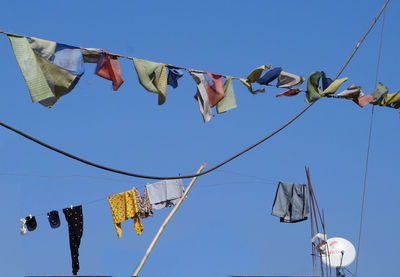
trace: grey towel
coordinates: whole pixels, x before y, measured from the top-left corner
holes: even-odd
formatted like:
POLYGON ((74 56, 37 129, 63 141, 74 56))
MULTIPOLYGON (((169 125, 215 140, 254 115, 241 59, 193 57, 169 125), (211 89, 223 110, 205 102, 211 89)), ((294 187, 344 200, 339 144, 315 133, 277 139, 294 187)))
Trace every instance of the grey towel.
POLYGON ((171 206, 176 204, 182 196, 184 190, 181 178, 174 180, 165 180, 154 183, 147 185, 147 191, 150 203, 153 209, 160 209, 171 206))

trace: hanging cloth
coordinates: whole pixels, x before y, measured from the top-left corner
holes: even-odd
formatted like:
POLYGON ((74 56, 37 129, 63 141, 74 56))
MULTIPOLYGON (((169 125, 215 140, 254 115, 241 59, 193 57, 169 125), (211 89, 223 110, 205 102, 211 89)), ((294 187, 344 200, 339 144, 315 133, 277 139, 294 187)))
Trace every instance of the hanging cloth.
POLYGON ((117 234, 118 238, 121 238, 122 234, 121 223, 126 220, 130 218, 134 218, 134 229, 139 236, 143 231, 143 227, 138 214, 139 213, 135 191, 135 187, 132 190, 123 192, 112 196, 109 196, 108 199, 113 218, 114 224, 117 234))
POLYGON ((386 86, 379 82, 377 86, 375 88, 373 93, 374 99, 374 101, 370 103, 374 105, 379 105, 382 101, 383 100, 385 95, 387 95, 388 91, 388 89, 386 86))
POLYGON ((95 74, 108 80, 112 81, 112 83, 113 91, 116 92, 123 83, 125 81, 122 79, 120 67, 118 59, 118 55, 109 53, 107 52, 103 52, 99 59, 95 70, 95 74))
POLYGON ((384 106, 389 106, 389 107, 397 109, 400 108, 400 91, 398 91, 398 92, 390 94, 383 95, 385 96, 384 97, 382 104, 384 106))
POLYGON ((183 186, 182 179, 176 179, 172 180, 165 180, 153 183, 146 186, 148 193, 150 203, 153 209, 161 209, 175 205, 179 201, 183 194, 184 189, 183 186))
POLYGON ((337 79, 331 82, 330 83, 327 88, 323 90, 322 95, 323 96, 334 94, 343 83, 348 80, 348 77, 344 77, 346 78, 338 79, 337 79))
POLYGON ((184 75, 182 70, 173 66, 169 65, 167 65, 168 70, 167 83, 169 85, 173 87, 173 88, 177 88, 178 86, 178 79, 179 79, 184 75))
POLYGON ((236 99, 235 95, 232 81, 232 77, 227 76, 225 82, 223 86, 223 89, 225 93, 225 97, 218 102, 216 108, 218 114, 223 113, 229 110, 233 109, 237 107, 236 99))
POLYGON ((204 122, 208 122, 211 118, 212 116, 212 112, 205 86, 206 81, 203 73, 198 73, 191 71, 190 70, 190 74, 195 81, 197 85, 197 91, 195 95, 195 99, 197 100, 201 114, 202 114, 204 122))
POLYGON ((319 83, 322 76, 322 72, 316 71, 312 71, 307 81, 307 89, 306 94, 305 101, 309 103, 313 102, 317 100, 321 97, 321 89, 319 83))
POLYGON ((210 105, 210 107, 214 107, 217 103, 225 97, 225 93, 222 82, 222 76, 217 74, 210 73, 206 73, 212 81, 214 83, 212 84, 211 85, 209 79, 205 84, 206 93, 207 93, 210 105))
POLYGON ((82 48, 80 49, 85 63, 95 63, 97 64, 101 56, 104 52, 102 49, 92 48, 82 48))
POLYGON ((322 87, 323 91, 325 91, 333 81, 331 78, 326 77, 325 71, 324 73, 322 70, 322 87))
POLYGON ((276 67, 268 71, 261 77, 256 80, 256 82, 262 85, 267 85, 274 80, 277 79, 280 74, 282 70, 282 68, 280 67, 276 67))
POLYGON ((281 71, 278 77, 277 86, 277 87, 282 88, 290 88, 295 87, 300 85, 304 82, 305 78, 303 76, 299 76, 294 74, 282 71, 281 71))
POLYGON ((147 187, 145 187, 143 197, 142 197, 137 189, 135 189, 135 193, 137 202, 138 210, 139 217, 143 219, 153 215, 152 207, 148 196, 147 187))
POLYGON ((259 92, 264 92, 265 90, 265 88, 257 89, 258 90, 253 90, 252 85, 252 83, 255 83, 257 79, 259 79, 263 71, 271 69, 271 66, 263 65, 255 69, 248 75, 247 79, 240 78, 241 83, 245 85, 252 94, 255 94, 259 92))
POLYGON ((285 96, 294 96, 298 94, 298 93, 302 91, 299 89, 291 89, 289 90, 284 92, 277 95, 276 96, 276 97, 285 96))
POLYGON ((140 82, 143 87, 149 92, 158 93, 158 105, 162 105, 166 101, 167 87, 167 79, 166 66, 165 64, 157 63, 145 60, 138 59, 134 59, 134 65, 140 82))
POLYGON ((364 96, 364 93, 362 92, 362 88, 361 86, 357 86, 353 84, 353 85, 350 86, 345 90, 337 94, 337 96, 342 97, 347 99, 351 99, 360 97, 364 96))
POLYGON ((82 236, 83 232, 83 219, 82 206, 76 206, 78 207, 67 208, 63 209, 63 211, 65 218, 68 223, 69 236, 71 256, 72 260, 72 271, 73 275, 76 275, 80 268, 79 265, 79 249, 82 236))

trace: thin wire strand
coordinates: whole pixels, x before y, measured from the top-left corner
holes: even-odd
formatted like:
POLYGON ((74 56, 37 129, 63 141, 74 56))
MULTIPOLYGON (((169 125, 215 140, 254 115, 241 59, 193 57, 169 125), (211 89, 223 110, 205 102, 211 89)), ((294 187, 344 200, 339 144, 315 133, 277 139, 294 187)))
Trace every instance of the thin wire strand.
MULTIPOLYGON (((363 224, 363 220, 365 201, 366 189, 368 169, 370 149, 372 134, 373 124, 374 110, 374 106, 372 106, 371 113, 369 131, 368 140, 368 144, 366 157, 365 170, 363 184, 362 202, 361 207, 360 224, 359 228, 358 241, 356 258, 356 262, 355 277, 357 276, 358 270, 359 256, 361 240, 362 228, 363 224)), ((376 72, 375 87, 377 86, 379 72, 382 47, 383 36, 384 26, 386 15, 386 9, 384 9, 384 13, 382 21, 382 25, 381 30, 379 46, 378 56, 376 72)))
MULTIPOLYGON (((233 160, 249 151, 275 135, 288 126, 309 109, 312 105, 318 101, 317 99, 315 102, 310 103, 292 118, 280 127, 260 140, 236 154, 214 166, 209 169, 197 174, 192 174, 180 176, 156 176, 134 173, 112 168, 89 161, 52 146, 29 135, 0 121, 1 126, 14 132, 44 147, 63 155, 82 163, 107 171, 123 175, 139 178, 160 180, 177 179, 185 179, 205 175, 228 163, 233 160)), ((337 79, 347 66, 362 43, 370 31, 376 23, 389 0, 386 0, 383 6, 368 29, 359 41, 349 57, 336 75, 335 79, 337 79)))

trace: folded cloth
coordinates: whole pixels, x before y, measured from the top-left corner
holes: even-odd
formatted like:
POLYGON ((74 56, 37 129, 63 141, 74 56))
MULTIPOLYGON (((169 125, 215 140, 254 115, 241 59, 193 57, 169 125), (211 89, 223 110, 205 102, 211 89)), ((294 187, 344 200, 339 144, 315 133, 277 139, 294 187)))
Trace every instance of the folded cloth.
POLYGON ((173 87, 173 88, 177 88, 178 86, 178 79, 179 79, 184 75, 182 70, 173 66, 168 65, 167 67, 168 69, 167 84, 173 87))
POLYGON ((104 51, 102 49, 92 48, 82 48, 80 49, 83 57, 83 61, 86 63, 98 63, 99 60, 104 51))
POLYGON ((125 81, 122 79, 121 72, 119 62, 117 56, 107 52, 104 52, 100 57, 97 64, 95 71, 95 74, 108 80, 112 81, 112 86, 115 93, 123 83, 125 81))
POLYGON ((167 87, 167 80, 166 65, 161 63, 157 63, 145 60, 138 59, 134 59, 134 64, 139 80, 141 84, 147 91, 158 94, 158 105, 162 105, 166 101, 167 87))
POLYGON ((153 209, 160 209, 171 206, 176 204, 182 196, 184 190, 183 185, 181 179, 176 179, 172 180, 165 180, 150 184, 146 186, 149 198, 150 203, 153 209))
POLYGON ((322 89, 325 90, 326 90, 333 81, 331 78, 326 77, 325 71, 324 73, 322 70, 322 89))
POLYGON ((294 96, 298 94, 298 93, 302 91, 299 89, 291 89, 289 90, 284 92, 277 95, 276 96, 276 97, 285 96, 294 96))
POLYGON ((328 87, 327 88, 323 90, 322 95, 323 96, 334 94, 338 89, 342 83, 348 80, 348 79, 346 76, 345 78, 339 79, 337 79, 330 83, 328 87))
POLYGON ((278 77, 277 87, 284 88, 288 88, 295 87, 300 85, 304 82, 305 78, 303 76, 299 76, 294 74, 282 71, 281 71, 278 77))
POLYGON ((370 103, 374 105, 379 105, 382 101, 383 100, 385 95, 387 95, 388 91, 388 89, 386 86, 379 82, 375 89, 374 90, 373 94, 374 98, 374 101, 370 103))
POLYGON ((205 77, 203 73, 198 73, 191 71, 190 74, 195 81, 197 85, 197 90, 195 95, 195 99, 197 100, 201 114, 202 114, 204 122, 208 122, 211 118, 212 116, 212 112, 207 92, 206 91, 205 84, 206 82, 205 77))
POLYGON ((342 97, 348 99, 358 98, 359 97, 364 96, 363 91, 362 93, 362 88, 361 86, 357 86, 353 84, 353 85, 350 86, 345 90, 337 94, 336 96, 342 97))
POLYGON ((232 82, 232 77, 226 77, 226 80, 223 86, 224 91, 225 93, 225 97, 218 102, 216 108, 218 114, 223 113, 227 111, 237 107, 236 99, 232 82))
POLYGON ((256 82, 257 79, 259 79, 263 71, 271 69, 271 66, 263 65, 255 69, 248 75, 247 79, 242 79, 244 78, 238 79, 242 82, 241 83, 245 85, 252 94, 255 94, 259 92, 264 92, 265 90, 265 88, 257 89, 258 90, 253 90, 252 85, 252 83, 256 82))
POLYGON ((304 184, 298 184, 282 182, 279 182, 274 201, 272 209, 272 215, 279 217, 281 222, 293 223, 301 221, 306 220, 309 212, 307 186, 304 184))
POLYGON ((319 83, 322 76, 322 72, 316 71, 312 71, 309 76, 308 80, 307 81, 307 88, 306 95, 305 99, 307 103, 313 102, 317 100, 321 97, 321 89, 319 83))
POLYGON ((268 71, 261 77, 256 80, 256 82, 262 85, 267 85, 274 80, 279 76, 282 70, 282 68, 280 67, 276 67, 268 71))

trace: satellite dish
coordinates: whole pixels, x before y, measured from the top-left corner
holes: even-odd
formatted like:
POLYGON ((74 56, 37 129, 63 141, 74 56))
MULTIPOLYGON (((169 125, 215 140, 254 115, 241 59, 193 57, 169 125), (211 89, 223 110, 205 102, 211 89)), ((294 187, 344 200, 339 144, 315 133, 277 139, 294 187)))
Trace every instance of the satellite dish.
POLYGON ((351 242, 343 238, 335 237, 336 238, 331 238, 327 240, 326 251, 325 253, 329 253, 329 257, 327 254, 322 254, 321 256, 324 263, 331 267, 339 268, 341 267, 345 267, 349 265, 354 261, 356 253, 355 249, 351 242))

